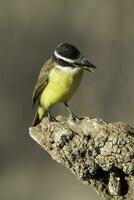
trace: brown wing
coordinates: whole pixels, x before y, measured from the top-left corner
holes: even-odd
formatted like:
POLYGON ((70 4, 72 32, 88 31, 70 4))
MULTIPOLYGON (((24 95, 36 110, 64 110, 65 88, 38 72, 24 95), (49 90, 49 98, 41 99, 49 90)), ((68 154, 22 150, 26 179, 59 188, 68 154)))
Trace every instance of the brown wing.
POLYGON ((33 92, 32 101, 32 102, 33 107, 35 103, 38 98, 48 83, 49 79, 49 74, 54 65, 53 66, 52 58, 50 58, 42 67, 38 78, 37 83, 36 82, 35 88, 33 92))

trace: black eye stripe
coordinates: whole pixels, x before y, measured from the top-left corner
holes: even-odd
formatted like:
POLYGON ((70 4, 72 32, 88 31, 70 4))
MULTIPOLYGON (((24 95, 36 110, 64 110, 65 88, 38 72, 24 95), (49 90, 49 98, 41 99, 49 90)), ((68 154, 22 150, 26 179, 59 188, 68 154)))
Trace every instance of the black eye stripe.
POLYGON ((70 59, 74 59, 78 58, 79 54, 75 52, 66 50, 65 50, 61 52, 59 51, 58 53, 63 56, 70 59))

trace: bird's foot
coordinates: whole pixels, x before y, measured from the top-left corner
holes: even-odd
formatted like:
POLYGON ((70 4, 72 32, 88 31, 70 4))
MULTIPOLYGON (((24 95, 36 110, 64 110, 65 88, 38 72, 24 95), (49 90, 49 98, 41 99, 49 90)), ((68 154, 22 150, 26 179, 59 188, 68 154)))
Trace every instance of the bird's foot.
POLYGON ((67 103, 64 103, 64 105, 65 105, 67 109, 70 114, 70 118, 74 121, 79 121, 85 118, 83 117, 79 117, 74 114, 67 103))
POLYGON ((71 112, 70 117, 73 121, 80 121, 84 119, 84 117, 78 116, 76 116, 73 112, 72 114, 71 112))
POLYGON ((50 112, 48 112, 47 116, 49 120, 49 121, 54 122, 58 122, 58 121, 55 117, 50 114, 50 112))

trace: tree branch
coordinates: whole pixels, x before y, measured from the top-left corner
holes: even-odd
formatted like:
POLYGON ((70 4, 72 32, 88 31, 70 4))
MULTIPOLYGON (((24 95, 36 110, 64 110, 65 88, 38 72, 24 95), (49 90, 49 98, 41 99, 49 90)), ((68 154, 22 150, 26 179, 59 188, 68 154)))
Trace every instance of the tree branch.
POLYGON ((29 132, 30 136, 40 145, 51 155, 53 159, 62 164, 71 170, 76 176, 80 180, 84 183, 89 184, 93 187, 102 199, 107 200, 130 200, 134 199, 134 133, 134 129, 128 125, 124 123, 120 122, 112 123, 107 123, 100 119, 91 119, 86 117, 82 120, 75 122, 73 120, 64 118, 61 116, 56 117, 60 122, 49 122, 47 118, 44 118, 40 124, 36 127, 30 127, 29 132))

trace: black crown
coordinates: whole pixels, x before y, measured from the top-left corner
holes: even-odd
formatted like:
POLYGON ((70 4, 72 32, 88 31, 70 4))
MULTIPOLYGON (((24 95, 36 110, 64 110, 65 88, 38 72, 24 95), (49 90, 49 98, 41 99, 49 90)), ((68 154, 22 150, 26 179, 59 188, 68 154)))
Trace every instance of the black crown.
POLYGON ((79 58, 80 54, 80 51, 73 45, 66 43, 62 43, 56 47, 56 52, 60 55, 66 58, 73 59, 74 60, 78 58, 79 58))

